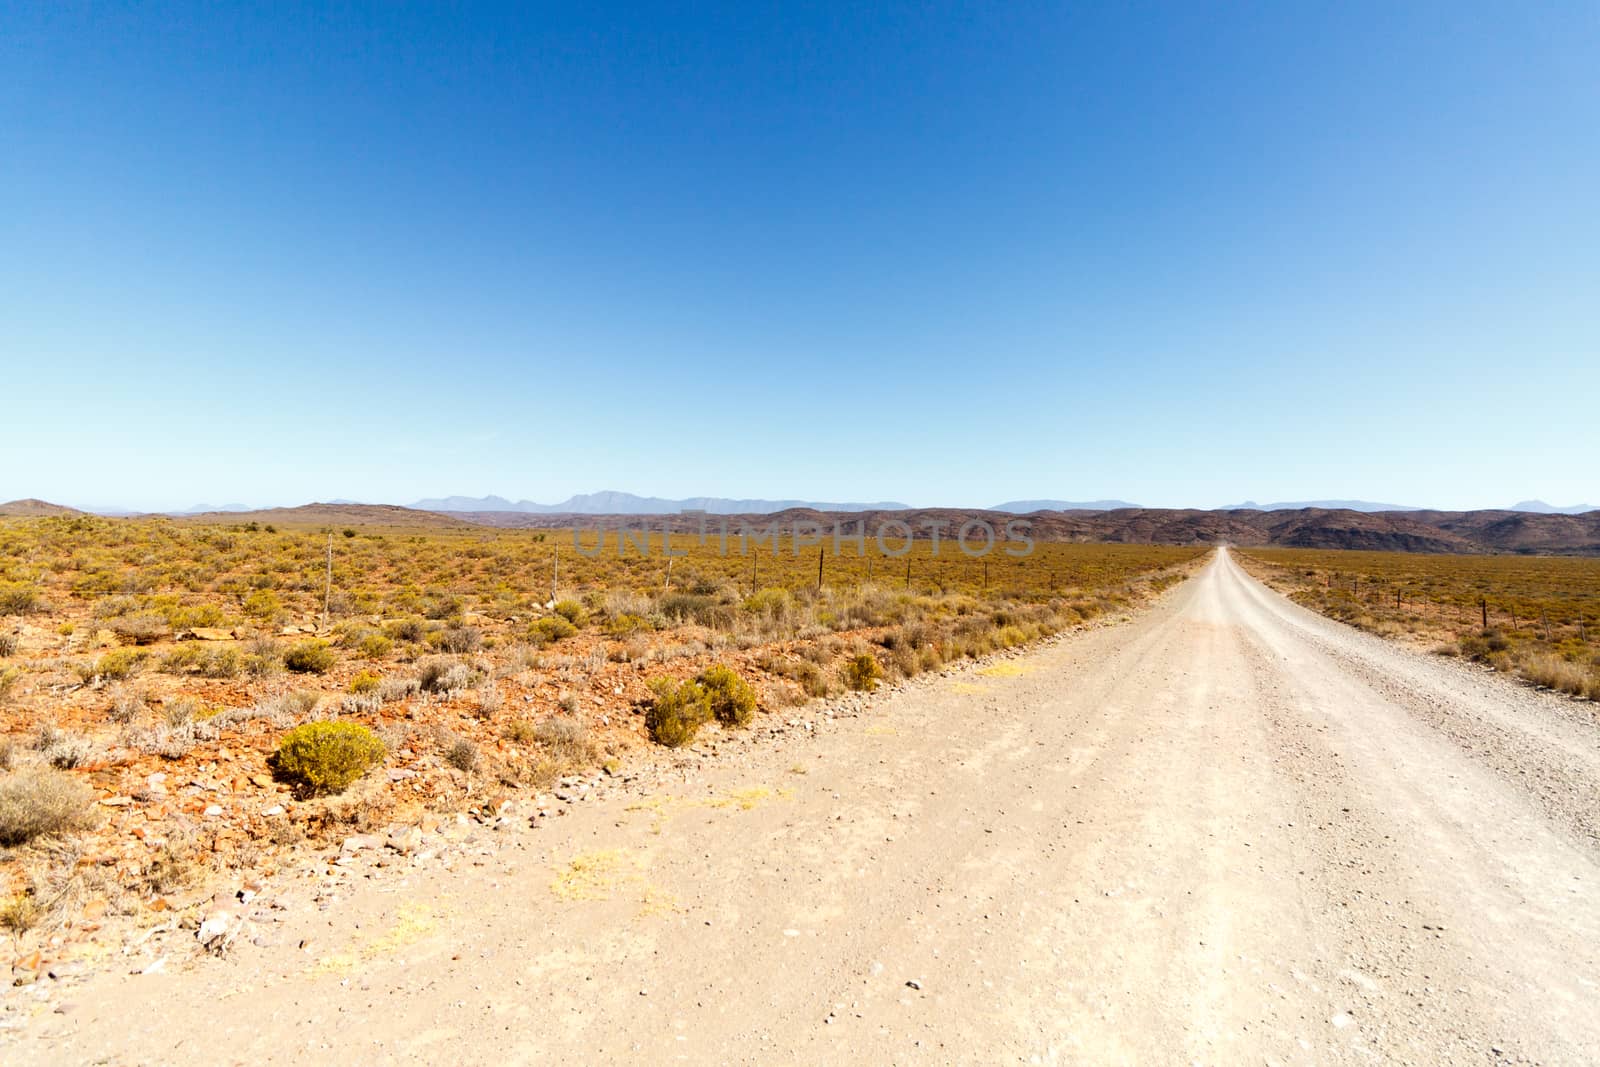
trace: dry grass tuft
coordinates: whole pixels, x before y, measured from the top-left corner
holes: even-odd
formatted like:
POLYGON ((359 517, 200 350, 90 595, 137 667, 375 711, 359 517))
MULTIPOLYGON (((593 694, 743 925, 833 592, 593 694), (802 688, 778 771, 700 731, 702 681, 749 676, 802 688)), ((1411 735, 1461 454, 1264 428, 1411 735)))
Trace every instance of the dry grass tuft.
POLYGON ((93 822, 93 792, 89 786, 70 774, 49 767, 32 767, 0 775, 0 846, 18 846, 41 838, 61 835, 88 828, 93 822))

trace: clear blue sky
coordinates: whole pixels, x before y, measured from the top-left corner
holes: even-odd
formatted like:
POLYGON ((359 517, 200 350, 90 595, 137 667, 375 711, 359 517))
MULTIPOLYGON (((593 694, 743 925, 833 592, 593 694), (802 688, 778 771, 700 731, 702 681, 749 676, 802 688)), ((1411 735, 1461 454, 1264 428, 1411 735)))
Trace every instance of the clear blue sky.
POLYGON ((927 5, 389 5, 77 5, 0 2, 0 499, 29 495, 80 505, 288 504, 335 497, 406 503, 426 495, 496 493, 545 501, 593 490, 983 505, 1018 497, 1120 497, 1155 506, 1339 496, 1454 507, 1600 498, 1600 11, 1593 4, 927 5))

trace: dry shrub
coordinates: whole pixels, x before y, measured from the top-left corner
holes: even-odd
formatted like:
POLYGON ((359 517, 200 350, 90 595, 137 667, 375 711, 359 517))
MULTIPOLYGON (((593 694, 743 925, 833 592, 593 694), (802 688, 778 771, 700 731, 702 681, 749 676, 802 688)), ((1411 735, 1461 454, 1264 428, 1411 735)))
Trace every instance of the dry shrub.
POLYGON ((479 689, 476 712, 479 717, 487 719, 492 717, 503 708, 504 700, 502 692, 496 682, 490 680, 479 689))
POLYGON ((82 767, 94 762, 99 755, 99 750, 91 739, 81 734, 57 732, 48 727, 42 732, 38 749, 43 757, 51 766, 64 770, 82 767), (50 734, 49 739, 45 739, 45 731, 50 734))
POLYGON ((649 683, 655 698, 646 714, 646 727, 653 740, 667 747, 680 747, 692 742, 699 728, 712 718, 711 695, 705 687, 694 681, 675 682, 666 678, 656 678, 649 683))
POLYGON ((476 652, 483 646, 482 634, 477 628, 466 626, 451 626, 434 634, 430 641, 442 651, 455 654, 464 654, 476 652))
POLYGON ((109 624, 111 630, 122 640, 140 645, 152 643, 170 636, 171 629, 164 617, 150 612, 113 619, 109 624))
POLYGON ((580 723, 569 719, 552 718, 546 720, 531 728, 530 739, 541 745, 553 759, 566 766, 580 766, 593 762, 597 752, 589 738, 587 729, 580 723))
POLYGON ((1550 653, 1535 653, 1522 660, 1517 667, 1518 673, 1525 679, 1535 684, 1575 696, 1584 695, 1591 682, 1591 674, 1579 664, 1550 653))
POLYGON ((380 700, 385 703, 391 703, 415 695, 422 690, 418 679, 406 678, 386 678, 381 682, 377 691, 380 700))
POLYGON ((479 753, 476 745, 468 739, 456 737, 447 744, 444 754, 445 761, 453 768, 469 773, 475 771, 479 763, 479 753))
POLYGON ((49 767, 33 767, 0 775, 0 846, 16 846, 44 837, 59 835, 86 828, 93 823, 93 789, 72 775, 49 767))
POLYGON ((4 701, 9 698, 22 676, 22 671, 18 668, 0 665, 0 701, 4 701))
POLYGON ((444 656, 437 656, 418 661, 418 683, 422 691, 444 695, 450 697, 471 686, 475 679, 475 672, 467 665, 444 656))
POLYGON ((138 875, 138 884, 144 892, 162 894, 169 893, 198 881, 205 869, 203 853, 187 837, 177 836, 166 842, 142 865, 138 875))
POLYGON ((841 670, 841 679, 848 689, 856 691, 870 691, 875 689, 883 674, 882 668, 874 656, 869 653, 860 653, 850 658, 841 670))

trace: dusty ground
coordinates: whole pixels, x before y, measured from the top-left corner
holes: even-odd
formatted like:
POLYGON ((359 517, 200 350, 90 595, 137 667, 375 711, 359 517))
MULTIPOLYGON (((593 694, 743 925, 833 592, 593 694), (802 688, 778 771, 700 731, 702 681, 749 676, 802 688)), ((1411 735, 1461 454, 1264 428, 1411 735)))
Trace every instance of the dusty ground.
POLYGON ((357 840, 319 865, 215 907, 230 948, 220 959, 196 953, 194 932, 170 930, 76 975, 8 991, 0 1055, 9 1062, 661 1062, 1593 1062, 1600 1057, 1600 1016, 1592 1010, 1600 971, 1600 737, 1585 706, 1386 644, 1295 607, 1250 579, 1225 555, 1131 623, 1073 636, 980 670, 925 676, 879 698, 798 709, 792 726, 721 744, 722 753, 625 785, 576 786, 565 816, 513 812, 487 824, 449 820, 405 841, 357 840))

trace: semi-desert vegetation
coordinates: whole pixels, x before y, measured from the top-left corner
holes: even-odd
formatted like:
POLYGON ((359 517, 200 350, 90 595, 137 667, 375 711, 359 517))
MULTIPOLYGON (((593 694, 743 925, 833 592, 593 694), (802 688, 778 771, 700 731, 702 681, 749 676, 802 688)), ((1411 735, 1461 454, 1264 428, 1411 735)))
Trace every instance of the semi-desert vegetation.
POLYGON ((253 520, 224 524, 64 515, 0 523, 0 841, 7 849, 0 872, 13 928, 64 923, 97 892, 123 912, 164 906, 174 890, 220 867, 273 867, 301 841, 336 837, 439 811, 494 810, 508 797, 692 742, 705 731, 738 730, 762 714, 1014 647, 1134 605, 1178 579, 1205 551, 1196 547, 1042 544, 1021 559, 998 552, 982 561, 918 540, 900 557, 848 544, 841 553, 781 539, 746 551, 678 534, 668 557, 658 536, 648 551, 578 553, 569 533, 464 527, 282 526, 253 520))
POLYGON ((1441 655, 1463 657, 1567 694, 1600 701, 1600 557, 1496 555, 1474 556, 1279 548, 1247 549, 1240 558, 1254 573, 1304 606, 1376 634, 1420 642, 1441 655))

